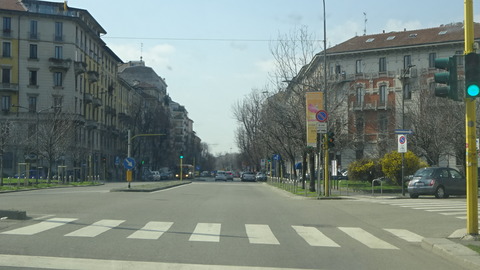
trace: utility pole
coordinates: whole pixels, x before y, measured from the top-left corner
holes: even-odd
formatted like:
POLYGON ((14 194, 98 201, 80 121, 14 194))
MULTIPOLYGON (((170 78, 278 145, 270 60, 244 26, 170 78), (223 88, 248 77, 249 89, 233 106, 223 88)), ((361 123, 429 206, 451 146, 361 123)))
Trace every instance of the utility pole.
MULTIPOLYGON (((465 117, 466 131, 466 168, 467 212, 467 235, 478 235, 478 170, 478 165, 476 147, 476 98, 470 98, 467 94, 465 99, 466 111, 465 117)), ((474 32, 473 9, 473 0, 465 0, 464 3, 465 55, 467 55, 474 52, 474 32)))

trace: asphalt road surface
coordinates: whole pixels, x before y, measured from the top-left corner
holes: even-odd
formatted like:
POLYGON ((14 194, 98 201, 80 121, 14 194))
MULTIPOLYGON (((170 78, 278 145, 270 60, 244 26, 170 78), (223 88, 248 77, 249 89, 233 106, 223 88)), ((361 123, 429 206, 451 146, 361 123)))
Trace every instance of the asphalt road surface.
MULTIPOLYGON (((423 237, 446 237, 454 230, 465 227, 465 221, 461 216, 441 214, 431 203, 432 199, 409 199, 385 201, 374 199, 315 200, 292 196, 264 183, 222 182, 194 182, 194 183, 170 189, 148 193, 132 192, 110 192, 111 189, 127 185, 123 183, 107 184, 103 186, 41 190, 0 194, 0 208, 25 210, 31 219, 23 221, 17 220, 0 220, 0 269, 214 269, 456 269, 460 267, 424 249, 419 245, 423 237), (394 204, 398 202, 422 205, 424 207, 407 207, 394 204)), ((441 201, 454 205, 459 204, 465 200, 453 198, 441 201)))

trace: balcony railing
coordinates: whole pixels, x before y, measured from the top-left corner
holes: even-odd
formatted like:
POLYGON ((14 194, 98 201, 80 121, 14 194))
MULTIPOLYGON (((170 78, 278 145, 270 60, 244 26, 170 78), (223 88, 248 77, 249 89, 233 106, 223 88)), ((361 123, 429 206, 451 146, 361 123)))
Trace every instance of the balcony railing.
POLYGON ((84 95, 84 100, 85 104, 91 103, 93 102, 93 98, 92 94, 86 93, 84 95))
POLYGON ((86 70, 87 64, 84 62, 78 61, 74 61, 74 66, 75 74, 78 75, 86 72, 86 70))
POLYGON ((49 57, 49 62, 51 63, 49 68, 51 69, 49 70, 58 70, 67 71, 70 67, 72 61, 73 60, 69 59, 50 58, 49 57))
POLYGON ((19 86, 18 84, 6 83, 0 83, 0 91, 19 92, 19 86))
POLYGON ((90 83, 94 83, 98 81, 99 77, 99 73, 95 71, 89 71, 87 72, 88 76, 88 79, 90 83))
POLYGON ((102 106, 102 100, 100 98, 94 97, 93 100, 92 104, 96 107, 98 107, 102 106))

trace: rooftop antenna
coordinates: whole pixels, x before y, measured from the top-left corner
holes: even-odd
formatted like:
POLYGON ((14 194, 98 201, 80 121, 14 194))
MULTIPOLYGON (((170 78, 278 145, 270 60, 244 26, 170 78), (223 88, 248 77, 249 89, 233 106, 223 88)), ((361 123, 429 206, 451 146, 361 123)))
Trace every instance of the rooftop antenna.
POLYGON ((366 12, 363 12, 364 16, 364 37, 366 34, 367 28, 366 30, 367 26, 367 23, 368 19, 367 21, 367 16, 366 12))
POLYGON ((141 43, 141 51, 140 62, 144 61, 143 60, 143 43, 141 43))

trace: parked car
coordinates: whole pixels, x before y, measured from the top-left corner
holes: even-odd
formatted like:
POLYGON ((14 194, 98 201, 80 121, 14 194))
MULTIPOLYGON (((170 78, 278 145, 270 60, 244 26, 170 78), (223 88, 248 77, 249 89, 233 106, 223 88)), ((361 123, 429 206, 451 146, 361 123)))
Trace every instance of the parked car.
POLYGON ((245 172, 242 174, 241 181, 256 181, 255 173, 251 172, 245 172))
POLYGON ((231 171, 227 171, 226 174, 227 181, 228 180, 232 180, 233 182, 234 177, 232 172, 231 171))
POLYGON ((151 171, 152 175, 152 180, 155 181, 160 181, 161 179, 161 175, 159 171, 151 171))
POLYGON ((259 172, 256 174, 256 181, 265 181, 267 180, 267 176, 263 173, 259 172))
POLYGON ((227 181, 227 176, 225 171, 217 171, 217 172, 215 176, 215 181, 227 181))
POLYGON ((429 167, 420 169, 414 174, 408 185, 408 192, 411 198, 417 198, 421 195, 435 195, 436 198, 447 198, 451 195, 466 195, 466 181, 464 176, 462 176, 460 172, 452 168, 444 167, 429 167))

